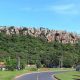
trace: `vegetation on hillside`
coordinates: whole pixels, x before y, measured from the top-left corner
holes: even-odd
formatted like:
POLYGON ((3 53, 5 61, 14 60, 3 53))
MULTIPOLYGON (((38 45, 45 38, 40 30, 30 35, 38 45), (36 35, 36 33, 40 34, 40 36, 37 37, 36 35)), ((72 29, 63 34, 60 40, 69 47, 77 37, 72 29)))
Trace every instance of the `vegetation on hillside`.
POLYGON ((80 42, 76 43, 77 44, 73 44, 67 43, 69 44, 63 44, 56 41, 57 42, 49 42, 49 43, 43 39, 37 38, 27 35, 7 35, 3 33, 0 33, 0 62, 5 62, 7 68, 11 70, 14 70, 15 68, 19 68, 17 69, 21 68, 23 69, 24 68, 26 64, 35 64, 38 66, 36 67, 41 67, 43 65, 45 67, 74 67, 78 64, 80 63, 80 42))

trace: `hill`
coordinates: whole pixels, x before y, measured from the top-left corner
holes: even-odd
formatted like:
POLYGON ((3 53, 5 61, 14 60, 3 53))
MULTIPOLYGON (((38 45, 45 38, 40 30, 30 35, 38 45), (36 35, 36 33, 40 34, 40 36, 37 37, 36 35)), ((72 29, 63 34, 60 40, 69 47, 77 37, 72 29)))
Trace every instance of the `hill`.
MULTIPOLYGON (((46 67, 74 67, 78 64, 80 64, 80 43, 78 40, 77 43, 72 44, 72 43, 63 44, 63 43, 56 40, 52 41, 47 41, 47 37, 46 39, 44 34, 44 36, 38 35, 38 37, 33 35, 38 34, 36 31, 36 33, 32 35, 31 33, 33 32, 30 31, 26 29, 28 28, 22 28, 17 31, 16 30, 14 27, 10 27, 6 28, 8 27, 3 28, 3 26, 0 30, 1 31, 0 34, 0 62, 5 62, 7 68, 12 70, 18 67, 18 68, 21 67, 19 68, 24 68, 26 64, 36 64, 38 68, 39 67, 43 66, 46 67), (25 33, 27 34, 24 34, 25 33)), ((79 37, 76 35, 77 36, 76 39, 79 37)), ((42 34, 43 30, 41 33, 42 34)), ((49 33, 51 32, 50 30, 49 33)), ((65 33, 68 34, 70 33, 65 33)), ((47 33, 46 35, 48 35, 47 33)), ((57 37, 59 37, 58 35, 57 37)))
POLYGON ((14 34, 19 35, 28 35, 36 37, 40 37, 40 38, 45 40, 46 41, 51 42, 56 41, 66 44, 67 43, 71 43, 72 44, 77 43, 80 38, 80 36, 74 33, 67 32, 65 31, 51 30, 44 28, 40 27, 42 28, 35 29, 37 28, 32 28, 22 27, 18 28, 13 26, 9 27, 4 26, 0 27, 0 32, 3 33, 3 32, 8 35, 16 35, 14 34))

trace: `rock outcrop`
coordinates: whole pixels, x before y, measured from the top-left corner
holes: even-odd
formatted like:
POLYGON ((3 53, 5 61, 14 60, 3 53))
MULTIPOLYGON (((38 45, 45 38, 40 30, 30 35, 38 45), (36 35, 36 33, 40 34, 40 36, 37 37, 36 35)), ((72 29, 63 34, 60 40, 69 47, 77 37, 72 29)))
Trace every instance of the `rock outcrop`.
POLYGON ((67 43, 71 43, 72 44, 77 43, 80 38, 80 36, 78 34, 74 33, 67 32, 65 31, 51 30, 45 28, 41 28, 43 27, 37 29, 35 28, 19 27, 20 28, 16 27, 13 27, 15 26, 7 27, 5 26, 3 27, 4 26, 0 27, 0 33, 5 33, 7 35, 16 35, 14 34, 19 35, 26 35, 27 36, 28 35, 36 37, 39 37, 44 39, 48 41, 48 42, 57 41, 58 41, 65 44, 67 43))

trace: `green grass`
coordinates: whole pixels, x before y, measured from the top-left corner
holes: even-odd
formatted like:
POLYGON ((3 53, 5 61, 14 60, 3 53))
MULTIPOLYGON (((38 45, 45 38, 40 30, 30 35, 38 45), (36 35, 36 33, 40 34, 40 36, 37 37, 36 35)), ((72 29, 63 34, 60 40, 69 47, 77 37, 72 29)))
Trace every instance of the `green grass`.
POLYGON ((35 68, 26 68, 25 70, 15 71, 0 71, 0 80, 14 80, 14 77, 18 76, 22 74, 32 72, 37 71, 37 69, 35 68))
POLYGON ((54 71, 62 71, 66 70, 71 71, 75 69, 71 68, 49 68, 49 70, 54 71))
POLYGON ((14 79, 14 77, 24 73, 25 73, 29 72, 25 70, 20 70, 22 71, 0 71, 0 80, 12 80, 13 77, 14 79))
POLYGON ((70 71, 71 70, 75 70, 72 68, 40 68, 39 71, 62 71, 66 70, 70 71))
POLYGON ((67 72, 59 74, 54 75, 61 80, 71 80, 80 79, 80 72, 74 71, 70 71, 72 72, 67 72))

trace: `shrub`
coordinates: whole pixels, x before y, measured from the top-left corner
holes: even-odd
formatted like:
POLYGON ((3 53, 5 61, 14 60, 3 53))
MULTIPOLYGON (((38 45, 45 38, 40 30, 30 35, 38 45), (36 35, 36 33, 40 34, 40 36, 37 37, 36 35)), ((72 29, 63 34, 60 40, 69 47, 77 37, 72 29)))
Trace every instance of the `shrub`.
POLYGON ((37 71, 37 68, 33 67, 34 68, 29 68, 30 71, 37 71))

